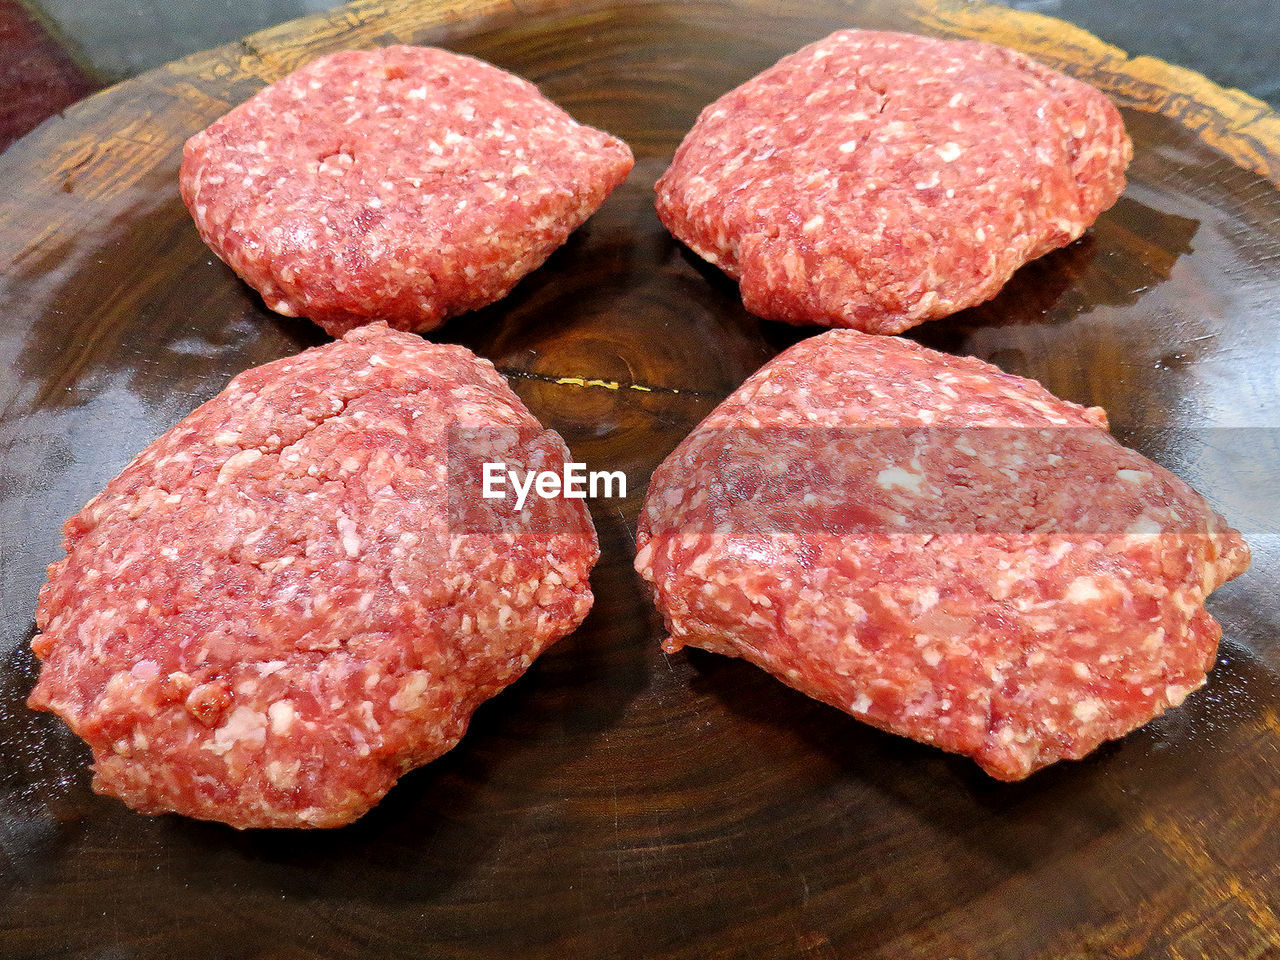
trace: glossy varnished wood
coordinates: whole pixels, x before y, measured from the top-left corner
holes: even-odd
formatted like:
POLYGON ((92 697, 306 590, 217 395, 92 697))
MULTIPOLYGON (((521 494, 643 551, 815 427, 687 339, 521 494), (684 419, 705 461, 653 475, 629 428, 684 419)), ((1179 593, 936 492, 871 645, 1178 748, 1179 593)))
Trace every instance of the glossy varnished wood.
POLYGON ((1279 952, 1280 767, 1275 520, 1262 500, 1203 467, 1203 437, 1249 438, 1255 465, 1272 466, 1280 390, 1275 303, 1280 302, 1280 195, 1268 180, 1280 167, 1275 118, 1255 103, 1155 62, 1132 61, 1061 23, 972 4, 696 3, 452 4, 363 2, 164 68, 91 98, 0 157, 0 450, 0 654, 0 953, 7 957, 254 957, 855 958, 1262 957, 1279 952), (585 626, 542 658, 523 681, 482 709, 460 748, 408 778, 361 823, 330 833, 244 833, 174 817, 144 819, 87 790, 86 752, 57 721, 22 707, 36 668, 26 646, 43 567, 58 555, 58 526, 149 441, 244 369, 324 340, 309 323, 275 316, 202 246, 175 192, 181 141, 266 82, 323 51, 397 41, 444 44, 528 76, 575 115, 627 139, 639 158, 633 177, 571 241, 500 304, 452 322, 436 334, 491 357, 538 416, 561 431, 581 460, 630 473, 630 497, 594 508, 605 554, 593 578, 598 602, 585 626), (1073 400, 1107 406, 1120 434, 1224 502, 1255 544, 1255 567, 1211 602, 1226 631, 1219 668, 1187 705, 1085 761, 1059 765, 1017 785, 993 783, 966 762, 867 728, 736 661, 659 652, 660 623, 631 567, 633 522, 650 470, 704 414, 777 350, 812 332, 762 322, 742 310, 734 285, 672 241, 652 213, 651 186, 702 105, 803 43, 845 24, 994 37, 1100 83, 1122 102, 1137 148, 1127 195, 1080 242, 1023 269, 995 301, 913 333, 929 346, 988 358, 1073 400))

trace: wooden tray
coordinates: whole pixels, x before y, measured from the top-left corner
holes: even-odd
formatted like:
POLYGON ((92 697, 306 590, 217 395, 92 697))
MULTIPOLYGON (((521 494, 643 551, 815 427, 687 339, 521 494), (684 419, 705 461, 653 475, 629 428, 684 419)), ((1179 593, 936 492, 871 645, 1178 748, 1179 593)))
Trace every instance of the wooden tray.
POLYGON ((1153 60, 1133 59, 1064 23, 977 3, 613 3, 369 0, 178 62, 96 95, 41 128, 0 158, 0 432, 3 438, 0 642, 0 953, 7 957, 198 958, 808 958, 1251 957, 1279 955, 1280 765, 1275 522, 1245 489, 1201 470, 1205 429, 1267 446, 1279 407, 1280 120, 1259 102, 1153 60), (323 52, 395 41, 438 44, 481 56, 531 79, 578 118, 626 138, 639 158, 633 177, 567 245, 498 305, 452 322, 438 334, 493 359, 534 411, 594 467, 629 471, 633 496, 596 511, 604 555, 594 578, 598 602, 587 623, 479 714, 461 747, 406 780, 354 827, 330 833, 240 832, 175 817, 145 819, 87 790, 86 752, 58 721, 22 706, 36 669, 26 646, 43 567, 58 555, 59 525, 147 443, 242 370, 323 340, 310 323, 275 316, 204 248, 175 192, 181 142, 262 85, 323 52), (733 284, 675 244, 655 219, 650 188, 702 105, 804 43, 849 24, 996 39, 1099 84, 1122 104, 1137 150, 1125 196, 1080 242, 1024 269, 994 302, 914 332, 927 345, 990 359, 1073 400, 1108 407, 1122 437, 1249 515, 1231 515, 1255 541, 1254 569, 1211 601, 1226 630, 1219 667, 1187 705, 1082 762, 1061 764, 1015 786, 989 781, 970 763, 871 729, 793 692, 750 666, 707 655, 662 655, 660 623, 631 567, 633 522, 650 470, 703 415, 778 349, 810 333, 760 321, 742 310, 733 284))

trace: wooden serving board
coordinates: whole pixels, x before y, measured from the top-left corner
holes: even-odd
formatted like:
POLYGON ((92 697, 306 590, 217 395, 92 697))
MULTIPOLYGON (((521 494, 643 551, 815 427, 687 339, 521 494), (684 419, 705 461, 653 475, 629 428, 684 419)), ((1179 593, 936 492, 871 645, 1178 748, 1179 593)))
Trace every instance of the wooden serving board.
POLYGON ((545 2, 367 0, 172 64, 93 96, 0 156, 0 512, 0 953, 6 957, 227 958, 1035 958, 1280 956, 1280 647, 1280 540, 1268 495, 1279 415, 1280 119, 1259 102, 1153 60, 1134 59, 1061 22, 973 2, 545 2), (633 482, 630 498, 596 508, 604 555, 594 577, 597 604, 585 626, 542 658, 522 681, 480 711, 461 747, 405 781, 356 826, 328 833, 241 832, 171 816, 148 820, 88 791, 87 752, 56 720, 23 707, 36 667, 26 646, 44 566, 58 556, 59 525, 145 445, 242 370, 324 340, 309 322, 275 316, 203 247, 175 191, 182 141, 269 81, 323 52, 401 41, 444 45, 525 75, 580 119, 626 138, 639 158, 633 177, 573 239, 503 301, 437 331, 495 361, 527 403, 594 469, 626 469, 633 482), (661 625, 631 567, 634 521, 649 471, 713 406, 779 349, 811 333, 761 321, 742 310, 734 285, 672 241, 653 214, 651 186, 703 104, 805 43, 843 25, 888 28, 1006 42, 1099 85, 1121 103, 1137 149, 1125 197, 1079 242, 1023 269, 995 301, 912 333, 927 345, 989 359, 1072 400, 1107 407, 1121 437, 1200 486, 1253 540, 1255 567, 1211 601, 1226 634, 1212 680, 1181 708, 1082 762, 1061 764, 1017 785, 992 782, 970 763, 874 730, 796 694, 749 665, 708 655, 660 653, 661 625), (1235 474, 1209 466, 1223 449, 1244 451, 1235 474))

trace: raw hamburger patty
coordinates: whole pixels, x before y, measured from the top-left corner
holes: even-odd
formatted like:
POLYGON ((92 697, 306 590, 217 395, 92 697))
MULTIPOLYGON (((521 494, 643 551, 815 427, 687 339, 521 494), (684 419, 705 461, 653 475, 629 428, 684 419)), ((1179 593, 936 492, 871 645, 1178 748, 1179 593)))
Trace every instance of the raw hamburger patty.
POLYGON ((396 46, 374 51, 346 51, 321 58, 266 88, 186 143, 180 178, 181 193, 205 242, 280 314, 309 317, 334 336, 379 318, 400 329, 426 331, 446 318, 496 301, 539 264, 595 211, 632 168, 632 153, 622 141, 576 122, 528 82, 478 60, 437 49, 396 46))
POLYGON ((370 809, 402 774, 457 744, 475 707, 521 675, 537 655, 581 622, 593 602, 587 579, 598 553, 594 530, 582 501, 530 499, 529 509, 546 532, 531 533, 520 519, 471 533, 455 533, 446 485, 450 436, 471 427, 507 462, 559 470, 568 452, 556 433, 544 430, 489 364, 459 346, 436 346, 379 324, 358 329, 339 342, 249 370, 146 449, 65 527, 65 558, 54 564, 40 598, 33 648, 43 665, 29 705, 58 713, 94 750, 94 788, 146 813, 173 811, 243 827, 344 825, 370 809))
POLYGON ((839 32, 798 51, 705 108, 657 185, 658 216, 677 238, 739 281, 746 308, 767 319, 893 333, 991 299, 1021 264, 1071 242, 1120 196, 1132 149, 1117 111, 1100 92, 1007 49, 982 43, 942 41, 903 34, 850 30, 839 32))
POLYGON ((754 375, 710 415, 655 472, 640 520, 636 568, 652 586, 669 631, 668 651, 688 645, 748 659, 799 690, 881 728, 972 757, 992 776, 1012 781, 1063 758, 1077 758, 1178 704, 1206 679, 1222 631, 1203 608, 1207 594, 1248 567, 1247 545, 1187 484, 1110 437, 1104 412, 1059 400, 1033 381, 1013 377, 979 361, 940 354, 904 340, 835 330, 792 347, 754 375))

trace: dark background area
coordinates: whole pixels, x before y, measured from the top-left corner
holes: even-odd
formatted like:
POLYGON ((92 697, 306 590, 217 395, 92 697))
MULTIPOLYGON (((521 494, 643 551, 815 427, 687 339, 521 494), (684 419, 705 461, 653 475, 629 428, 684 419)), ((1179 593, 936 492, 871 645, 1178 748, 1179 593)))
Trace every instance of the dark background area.
MULTIPOLYGON (((21 0, 0 0, 0 150, 44 119, 92 91, 192 52, 228 42, 285 20, 337 6, 332 0, 21 0)), ((1145 54, 1194 69, 1222 85, 1241 89, 1280 107, 1280 0, 1013 0, 1009 5, 1066 19, 1135 55, 1145 54)))

